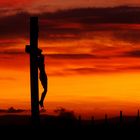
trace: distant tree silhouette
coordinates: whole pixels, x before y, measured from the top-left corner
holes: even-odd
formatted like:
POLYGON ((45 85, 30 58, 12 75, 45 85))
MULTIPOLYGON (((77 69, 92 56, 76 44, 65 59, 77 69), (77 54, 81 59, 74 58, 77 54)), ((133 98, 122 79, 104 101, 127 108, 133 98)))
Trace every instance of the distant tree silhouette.
POLYGON ((123 123, 123 113, 124 112, 120 111, 120 123, 123 123))
POLYGON ((15 109, 14 107, 10 107, 9 109, 8 107, 7 113, 19 113, 24 111, 25 110, 19 109, 15 109))
POLYGON ((105 114, 105 124, 109 123, 108 122, 108 116, 109 115, 105 114))
POLYGON ((63 108, 59 108, 53 111, 58 114, 58 117, 72 119, 76 119, 75 115, 73 111, 69 111, 63 108))
POLYGON ((42 113, 46 112, 47 111, 43 108, 39 111, 42 113))
POLYGON ((136 118, 136 122, 139 123, 140 116, 139 111, 140 110, 138 110, 136 118))
POLYGON ((16 110, 12 107, 11 107, 6 111, 10 113, 12 112, 15 112, 16 110))
POLYGON ((79 122, 83 121, 82 120, 82 116, 80 114, 78 117, 79 122))
POLYGON ((95 123, 95 119, 93 115, 91 118, 91 124, 94 124, 95 123))

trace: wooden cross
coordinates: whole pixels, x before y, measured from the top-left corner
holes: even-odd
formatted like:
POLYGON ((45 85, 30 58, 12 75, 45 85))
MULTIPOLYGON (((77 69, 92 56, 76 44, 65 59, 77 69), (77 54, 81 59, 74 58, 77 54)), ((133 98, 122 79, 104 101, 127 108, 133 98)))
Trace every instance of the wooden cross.
POLYGON ((38 30, 39 32, 38 25, 38 17, 31 17, 30 20, 30 45, 26 45, 25 51, 27 52, 25 53, 29 53, 30 57, 30 79, 31 95, 31 115, 32 123, 34 126, 38 126, 40 121, 39 114, 39 96, 38 79, 38 50, 39 52, 38 45, 38 30))

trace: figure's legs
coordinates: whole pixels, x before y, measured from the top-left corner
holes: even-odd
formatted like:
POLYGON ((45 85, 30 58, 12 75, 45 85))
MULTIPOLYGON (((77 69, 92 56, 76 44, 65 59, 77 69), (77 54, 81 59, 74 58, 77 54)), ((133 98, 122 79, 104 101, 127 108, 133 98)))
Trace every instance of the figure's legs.
POLYGON ((43 107, 44 107, 43 104, 47 91, 47 76, 44 74, 43 73, 40 77, 40 80, 44 90, 42 93, 41 98, 39 102, 40 106, 43 107))
POLYGON ((47 92, 47 88, 44 88, 44 91, 42 93, 41 98, 39 102, 40 106, 43 107, 45 106, 43 105, 45 97, 47 92))

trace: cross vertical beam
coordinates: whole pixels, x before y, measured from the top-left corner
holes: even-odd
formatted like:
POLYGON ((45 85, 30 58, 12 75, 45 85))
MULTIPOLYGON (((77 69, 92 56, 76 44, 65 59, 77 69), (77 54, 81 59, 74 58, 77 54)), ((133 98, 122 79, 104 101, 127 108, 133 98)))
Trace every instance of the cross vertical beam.
POLYGON ((30 77, 31 93, 31 117, 33 126, 38 126, 40 121, 39 114, 39 96, 38 79, 38 53, 37 55, 38 51, 38 30, 39 32, 38 25, 38 17, 31 17, 30 20, 30 45, 27 45, 26 48, 26 52, 30 54, 30 77))

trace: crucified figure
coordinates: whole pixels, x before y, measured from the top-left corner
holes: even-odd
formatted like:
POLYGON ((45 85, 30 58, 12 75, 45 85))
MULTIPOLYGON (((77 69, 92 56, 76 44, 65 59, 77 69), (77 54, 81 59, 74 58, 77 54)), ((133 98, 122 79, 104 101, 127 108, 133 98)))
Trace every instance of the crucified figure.
POLYGON ((47 91, 47 84, 48 80, 47 79, 47 75, 45 71, 44 56, 44 55, 40 53, 38 56, 38 67, 40 72, 39 77, 42 85, 44 89, 44 91, 42 93, 41 98, 39 102, 40 106, 43 107, 44 107, 44 103, 43 105, 44 101, 47 91))

